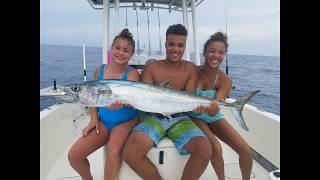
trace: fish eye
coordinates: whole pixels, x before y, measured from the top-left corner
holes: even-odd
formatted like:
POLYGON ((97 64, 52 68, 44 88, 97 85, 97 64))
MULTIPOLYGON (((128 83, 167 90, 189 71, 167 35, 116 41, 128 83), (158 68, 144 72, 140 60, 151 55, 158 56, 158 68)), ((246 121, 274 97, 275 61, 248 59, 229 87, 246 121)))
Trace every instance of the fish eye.
POLYGON ((76 85, 71 87, 72 91, 76 92, 80 91, 80 87, 76 85))

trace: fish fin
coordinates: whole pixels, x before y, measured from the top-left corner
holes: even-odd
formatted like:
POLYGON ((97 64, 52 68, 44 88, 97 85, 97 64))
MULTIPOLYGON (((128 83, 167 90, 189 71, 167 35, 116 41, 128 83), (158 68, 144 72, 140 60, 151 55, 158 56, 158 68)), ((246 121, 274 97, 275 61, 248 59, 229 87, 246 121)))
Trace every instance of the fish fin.
POLYGON ((243 107, 253 96, 259 92, 261 91, 257 90, 255 91, 253 91, 244 96, 241 97, 236 101, 232 103, 228 104, 228 106, 234 107, 231 110, 232 114, 234 115, 236 120, 240 126, 242 128, 247 131, 249 131, 249 129, 245 121, 244 120, 242 115, 243 107))
POLYGON ((236 101, 232 103, 231 104, 240 108, 241 108, 242 111, 243 106, 256 94, 261 91, 259 90, 255 90, 257 91, 253 91, 249 93, 248 94, 241 97, 236 101))
POLYGON ((236 108, 231 108, 233 109, 230 109, 232 113, 234 116, 234 117, 241 128, 247 131, 249 131, 249 129, 245 121, 244 120, 241 112, 240 109, 236 108))
POLYGON ((172 117, 171 115, 175 113, 161 113, 161 115, 169 118, 173 118, 172 117))
POLYGON ((166 80, 168 81, 165 81, 159 84, 161 86, 169 88, 173 88, 169 85, 170 81, 171 80, 166 80))
POLYGON ((98 92, 100 94, 112 94, 112 90, 108 89, 99 89, 98 92))

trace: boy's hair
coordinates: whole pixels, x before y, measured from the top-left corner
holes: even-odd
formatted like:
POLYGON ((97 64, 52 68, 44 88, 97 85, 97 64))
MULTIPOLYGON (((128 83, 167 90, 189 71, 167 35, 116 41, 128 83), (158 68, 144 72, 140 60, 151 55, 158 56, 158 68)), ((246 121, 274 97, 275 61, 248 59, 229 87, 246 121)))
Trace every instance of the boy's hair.
POLYGON ((112 45, 112 47, 114 43, 118 38, 122 38, 128 40, 133 49, 132 50, 133 54, 135 51, 135 42, 133 38, 133 36, 129 31, 127 28, 123 29, 114 39, 112 45))
POLYGON ((223 42, 225 46, 226 52, 228 51, 228 47, 227 36, 221 32, 216 32, 215 34, 211 35, 209 39, 206 42, 204 46, 203 53, 205 53, 209 44, 209 43, 214 42, 223 42))
POLYGON ((178 35, 182 35, 186 37, 187 35, 187 29, 181 24, 176 24, 169 26, 166 32, 166 38, 167 38, 169 34, 178 35))

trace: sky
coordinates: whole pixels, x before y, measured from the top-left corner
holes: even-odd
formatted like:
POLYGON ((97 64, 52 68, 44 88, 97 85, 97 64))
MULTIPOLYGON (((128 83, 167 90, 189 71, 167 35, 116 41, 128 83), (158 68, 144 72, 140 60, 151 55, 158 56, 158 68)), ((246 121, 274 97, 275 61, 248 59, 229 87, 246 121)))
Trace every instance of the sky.
MULTIPOLYGON (((274 56, 280 56, 280 0, 204 0, 197 8, 196 14, 198 35, 200 46, 200 52, 202 52, 203 45, 208 38, 217 31, 226 32, 226 23, 229 45, 229 54, 236 54, 274 56), (227 17, 225 16, 225 6, 227 17)), ((102 10, 96 10, 92 8, 86 0, 40 0, 40 44, 67 45, 82 46, 83 41, 87 46, 102 47, 102 10)), ((136 15, 132 8, 127 8, 127 14, 128 28, 133 34, 137 42, 139 36, 140 46, 147 49, 149 41, 148 35, 146 11, 139 10, 139 31, 137 34, 136 21, 136 15)), ((168 26, 172 24, 182 23, 182 13, 173 11, 169 14, 167 10, 160 10, 160 33, 162 48, 164 50, 165 33, 168 26)), ((157 16, 157 10, 149 11, 150 29, 150 35, 151 51, 159 51, 159 24, 157 16)), ((114 25, 115 11, 111 8, 110 15, 110 40, 116 35, 114 25)), ((193 52, 193 35, 192 28, 191 13, 189 13, 189 39, 188 43, 190 51, 193 52)), ((125 9, 120 9, 120 29, 126 27, 126 16, 125 9)))

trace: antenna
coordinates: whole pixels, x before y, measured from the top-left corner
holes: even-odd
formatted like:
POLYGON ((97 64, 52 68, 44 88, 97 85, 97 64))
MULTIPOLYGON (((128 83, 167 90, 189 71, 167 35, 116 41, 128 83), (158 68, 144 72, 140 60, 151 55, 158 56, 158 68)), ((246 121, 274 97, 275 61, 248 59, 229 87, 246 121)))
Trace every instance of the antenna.
POLYGON ((83 41, 83 66, 84 72, 83 70, 84 74, 84 80, 85 82, 87 78, 86 77, 86 66, 85 53, 85 45, 83 41))

